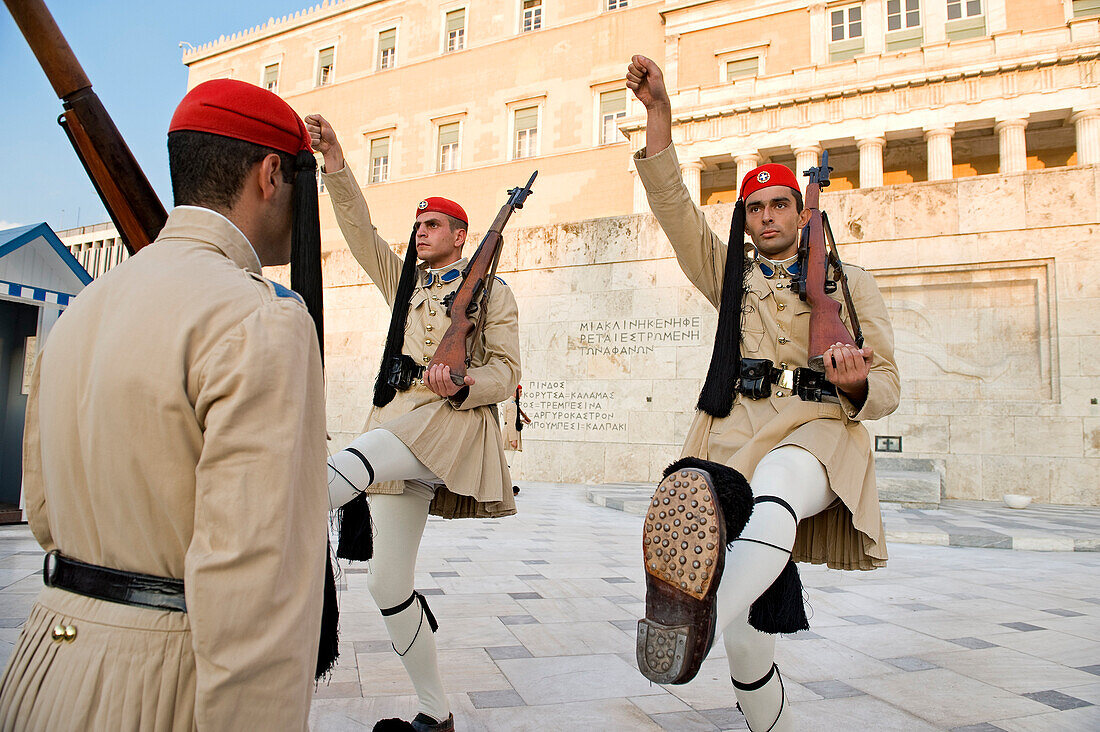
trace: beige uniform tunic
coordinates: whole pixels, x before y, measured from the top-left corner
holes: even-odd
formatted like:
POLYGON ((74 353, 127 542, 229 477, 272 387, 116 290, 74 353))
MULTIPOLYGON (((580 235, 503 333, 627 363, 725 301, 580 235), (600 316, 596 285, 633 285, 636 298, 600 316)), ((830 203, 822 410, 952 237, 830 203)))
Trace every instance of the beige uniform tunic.
MULTIPOLYGON (((444 482, 432 502, 429 512, 446 518, 491 517, 515 514, 515 502, 494 406, 514 393, 520 378, 518 308, 511 289, 499 279, 493 285, 481 339, 473 346, 468 374, 475 380, 465 400, 457 404, 416 383, 406 392, 399 391, 389 405, 371 408, 364 431, 380 427, 394 433, 424 465, 444 482)), ((347 165, 338 172, 323 175, 338 222, 351 251, 392 309, 403 263, 374 229, 364 197, 347 165)), ((463 258, 442 273, 432 274, 422 262, 418 271, 419 282, 410 300, 402 353, 426 367, 451 322, 442 301, 450 293, 458 289, 466 262, 463 258)), ((366 489, 370 493, 400 493, 405 489, 402 482, 383 482, 366 489)))
POLYGON ((518 410, 514 397, 510 397, 504 404, 502 417, 503 419, 502 434, 504 442, 504 449, 518 452, 523 450, 522 441, 522 432, 516 429, 516 425, 518 410), (512 446, 511 442, 515 440, 516 446, 512 446))
MULTIPOLYGON (((699 409, 689 430, 683 454, 728 464, 750 479, 757 464, 770 451, 782 445, 797 445, 812 453, 825 467, 831 487, 841 502, 799 524, 793 555, 794 560, 821 563, 840 569, 872 569, 885 564, 887 556, 869 435, 861 420, 874 420, 894 412, 900 398, 900 381, 894 358, 893 332, 885 305, 872 276, 859 267, 845 265, 853 300, 866 341, 874 350, 865 403, 858 409, 841 395, 840 404, 806 401, 773 385, 771 398, 756 400, 738 394, 729 417, 714 418, 699 409)), ((686 276, 715 307, 719 306, 728 246, 711 231, 683 184, 674 146, 647 158, 644 150, 635 155, 636 166, 647 193, 649 205, 669 239, 686 276)), ((770 359, 778 367, 791 369, 807 365, 809 306, 789 289, 789 279, 765 277, 758 266, 751 267, 742 319, 742 357, 770 359)), ((842 302, 842 318, 851 331, 849 317, 839 290, 833 297, 842 302)))
POLYGON ((186 614, 95 600, 52 587, 42 590, 14 648, 0 688, 0 728, 7 730, 306 730, 319 637, 328 512, 323 381, 315 328, 298 297, 261 277, 259 261, 244 235, 224 217, 202 208, 182 207, 174 209, 157 241, 88 286, 58 320, 34 370, 27 410, 24 452, 24 493, 29 524, 41 547, 96 565, 185 580, 186 614), (57 624, 72 624, 78 633, 71 643, 50 639, 57 624))

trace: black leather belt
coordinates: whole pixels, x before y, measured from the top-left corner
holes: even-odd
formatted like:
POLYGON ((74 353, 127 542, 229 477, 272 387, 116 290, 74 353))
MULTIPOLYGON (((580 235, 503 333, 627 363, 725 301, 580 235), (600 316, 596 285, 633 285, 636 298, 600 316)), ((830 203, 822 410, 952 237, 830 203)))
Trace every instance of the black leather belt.
POLYGON ((752 399, 770 398, 772 384, 806 401, 829 402, 839 403, 835 386, 826 380, 824 374, 806 367, 791 369, 776 369, 770 359, 742 358, 737 391, 752 399))
POLYGON ((186 612, 183 580, 148 575, 94 565, 65 557, 55 550, 46 554, 43 574, 44 584, 49 587, 55 587, 88 597, 132 606, 182 612, 186 612))

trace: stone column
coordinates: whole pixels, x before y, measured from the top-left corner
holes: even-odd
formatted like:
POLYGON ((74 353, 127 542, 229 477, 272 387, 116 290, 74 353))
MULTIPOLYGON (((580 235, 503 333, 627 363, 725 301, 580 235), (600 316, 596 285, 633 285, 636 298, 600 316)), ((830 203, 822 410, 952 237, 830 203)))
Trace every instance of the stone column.
POLYGON ((745 176, 753 169, 761 165, 762 158, 757 151, 735 155, 736 173, 736 184, 738 191, 745 176))
POLYGON ((701 160, 693 160, 681 164, 682 177, 691 199, 697 205, 701 205, 701 173, 704 166, 701 160))
POLYGON ((637 170, 632 168, 631 172, 633 183, 633 213, 649 213, 649 208, 645 190, 637 170))
POLYGON ((862 188, 879 187, 883 185, 883 153, 886 141, 883 137, 875 137, 861 138, 856 141, 859 151, 859 186, 862 188))
POLYGON ((1077 165, 1085 165, 1100 164, 1100 109, 1091 109, 1075 112, 1069 120, 1074 124, 1076 131, 1077 165))
POLYGON ((808 8, 810 19, 809 23, 810 37, 810 64, 820 65, 828 62, 828 50, 827 45, 829 30, 826 14, 826 3, 816 0, 812 0, 808 8))
POLYGON ((810 168, 818 166, 819 160, 822 150, 821 146, 816 144, 805 145, 794 148, 796 160, 796 167, 794 171, 797 179, 803 181, 805 172, 810 168))
POLYGON ((999 145, 999 172, 1003 174, 1022 172, 1027 169, 1025 129, 1028 120, 1021 118, 996 121, 994 130, 998 137, 999 145))
POLYGON ((926 130, 924 136, 927 143, 927 179, 931 181, 936 180, 949 180, 953 178, 951 141, 954 131, 952 126, 947 126, 926 130))

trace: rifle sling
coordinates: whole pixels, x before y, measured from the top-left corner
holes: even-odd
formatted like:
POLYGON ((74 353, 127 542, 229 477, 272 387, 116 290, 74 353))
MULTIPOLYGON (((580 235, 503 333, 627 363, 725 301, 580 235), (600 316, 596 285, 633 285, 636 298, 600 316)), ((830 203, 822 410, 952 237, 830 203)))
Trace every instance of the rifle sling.
POLYGON ((470 344, 467 348, 466 366, 470 366, 473 345, 477 343, 484 328, 484 323, 497 268, 504 243, 502 234, 499 245, 496 250, 488 275, 488 280, 484 286, 476 324, 471 336, 470 344))
POLYGON ((848 285, 848 278, 843 269, 843 264, 839 256, 838 250, 826 214, 822 211, 822 221, 831 256, 839 273, 839 279, 854 333, 854 337, 857 347, 862 348, 864 344, 864 340, 861 326, 859 322, 858 315, 853 303, 848 285))

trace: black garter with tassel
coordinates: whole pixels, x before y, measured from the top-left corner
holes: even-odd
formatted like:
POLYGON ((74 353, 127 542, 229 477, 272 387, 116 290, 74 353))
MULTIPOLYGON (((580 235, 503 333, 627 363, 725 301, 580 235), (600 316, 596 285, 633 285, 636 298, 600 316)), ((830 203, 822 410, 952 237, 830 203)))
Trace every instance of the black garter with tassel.
POLYGON ((360 493, 356 498, 347 503, 338 510, 338 544, 336 554, 338 558, 354 561, 367 561, 373 557, 373 534, 369 506, 365 493, 360 493))
POLYGON ((805 610, 803 589, 796 563, 790 559, 776 580, 750 607, 749 622, 758 631, 771 634, 787 634, 809 629, 809 623, 805 610))

